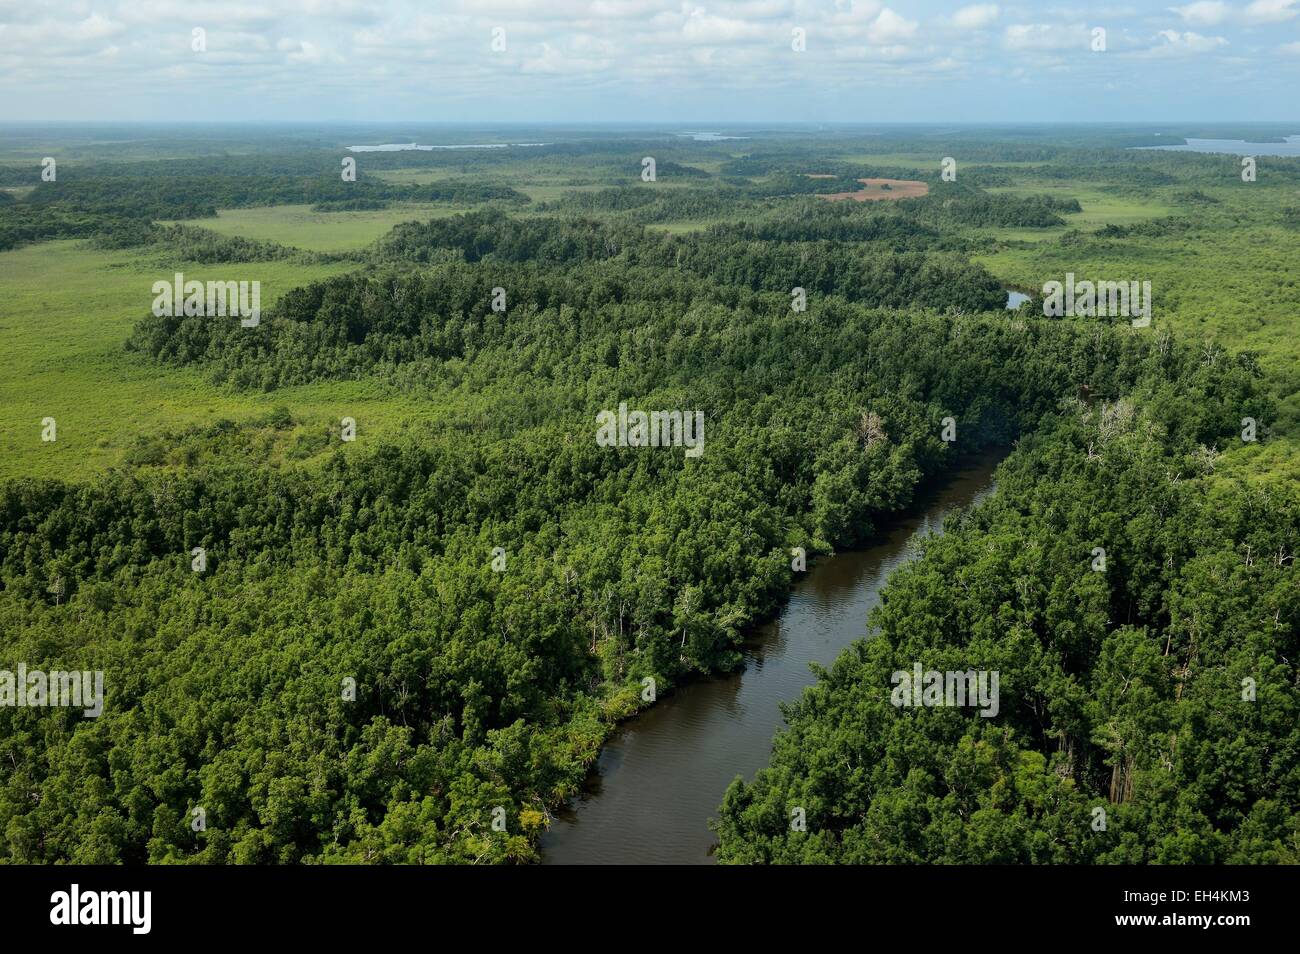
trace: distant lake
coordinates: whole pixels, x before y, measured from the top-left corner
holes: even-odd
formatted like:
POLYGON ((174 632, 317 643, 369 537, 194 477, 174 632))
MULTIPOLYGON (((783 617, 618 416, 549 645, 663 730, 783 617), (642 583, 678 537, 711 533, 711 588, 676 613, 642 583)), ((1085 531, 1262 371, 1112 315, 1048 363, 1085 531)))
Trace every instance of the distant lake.
POLYGON ((547 143, 499 143, 477 144, 431 145, 419 145, 415 143, 402 144, 356 145, 347 147, 349 151, 358 152, 385 152, 415 150, 424 151, 460 149, 495 149, 515 147, 535 147, 547 145, 547 143))
POLYGON ((1005 308, 1013 310, 1018 309, 1023 302, 1030 300, 1030 296, 1017 291, 1008 289, 1007 292, 1008 296, 1005 308))
POLYGON ((1187 138, 1185 144, 1155 146, 1133 147, 1139 149, 1165 151, 1179 151, 1238 155, 1245 156, 1300 156, 1300 135, 1285 136, 1285 143, 1256 143, 1240 140, 1198 139, 1187 138))
POLYGON ((690 133, 677 133, 678 136, 689 137, 696 141, 711 142, 748 139, 750 137, 728 136, 712 132, 692 132, 690 133))

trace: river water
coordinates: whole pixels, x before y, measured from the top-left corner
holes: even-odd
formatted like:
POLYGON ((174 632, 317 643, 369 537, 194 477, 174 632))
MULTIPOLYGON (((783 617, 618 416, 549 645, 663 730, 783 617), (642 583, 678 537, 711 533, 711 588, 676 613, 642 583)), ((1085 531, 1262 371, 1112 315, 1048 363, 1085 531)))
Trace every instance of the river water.
POLYGON ((916 539, 940 529, 945 515, 978 499, 992 489, 992 470, 1001 456, 989 456, 961 470, 941 486, 922 494, 913 512, 895 520, 872 548, 820 559, 792 589, 791 598, 777 619, 760 629, 745 649, 745 669, 729 676, 692 683, 667 696, 619 728, 604 747, 579 796, 559 812, 540 842, 544 864, 709 864, 716 838, 706 825, 716 815, 726 788, 738 774, 748 779, 769 761, 772 737, 783 724, 777 704, 795 700, 814 679, 808 663, 830 664, 849 643, 867 634, 866 615, 879 601, 879 591, 893 571, 911 556, 916 539))
POLYGON ((1280 156, 1289 157, 1300 156, 1300 135, 1283 136, 1284 142, 1259 143, 1242 140, 1198 139, 1187 138, 1184 143, 1154 146, 1132 147, 1138 149, 1160 151, 1173 151, 1239 155, 1244 156, 1280 156))

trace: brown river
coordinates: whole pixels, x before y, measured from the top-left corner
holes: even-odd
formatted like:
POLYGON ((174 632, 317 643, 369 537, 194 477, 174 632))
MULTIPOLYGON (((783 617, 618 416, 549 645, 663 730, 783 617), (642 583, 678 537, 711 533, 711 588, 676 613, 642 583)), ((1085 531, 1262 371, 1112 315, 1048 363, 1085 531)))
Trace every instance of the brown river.
POLYGON ((716 838, 707 825, 716 815, 726 788, 737 775, 749 779, 768 762, 773 735, 783 725, 778 703, 795 700, 814 680, 809 663, 829 665, 849 643, 868 634, 866 619, 891 573, 912 556, 917 539, 940 530, 946 513, 972 503, 991 490, 998 454, 977 460, 940 485, 920 494, 915 509, 892 522, 873 547, 822 558, 793 586, 789 601, 776 619, 759 629, 744 648, 745 668, 729 676, 695 682, 673 692, 619 728, 605 745, 580 794, 561 810, 540 842, 544 864, 711 864, 716 838))

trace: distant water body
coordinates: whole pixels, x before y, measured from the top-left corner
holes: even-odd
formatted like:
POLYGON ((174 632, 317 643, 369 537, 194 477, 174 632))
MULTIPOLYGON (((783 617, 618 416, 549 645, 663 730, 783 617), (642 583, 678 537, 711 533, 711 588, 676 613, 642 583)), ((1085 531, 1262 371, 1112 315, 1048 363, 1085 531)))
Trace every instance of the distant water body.
POLYGON ((722 135, 714 132, 688 132, 686 133, 677 133, 678 136, 685 137, 689 137, 696 141, 707 142, 714 142, 732 140, 742 140, 750 138, 748 137, 722 135))
POLYGON ((499 143, 477 144, 427 145, 421 145, 414 143, 401 144, 357 145, 347 147, 349 151, 358 152, 386 152, 416 150, 422 151, 462 149, 498 149, 516 147, 535 147, 548 145, 548 143, 499 143))
POLYGON ((1256 143, 1243 140, 1197 139, 1187 138, 1185 144, 1135 147, 1139 149, 1163 151, 1175 151, 1239 155, 1244 156, 1278 156, 1295 157, 1300 156, 1300 135, 1285 136, 1285 141, 1280 143, 1256 143))

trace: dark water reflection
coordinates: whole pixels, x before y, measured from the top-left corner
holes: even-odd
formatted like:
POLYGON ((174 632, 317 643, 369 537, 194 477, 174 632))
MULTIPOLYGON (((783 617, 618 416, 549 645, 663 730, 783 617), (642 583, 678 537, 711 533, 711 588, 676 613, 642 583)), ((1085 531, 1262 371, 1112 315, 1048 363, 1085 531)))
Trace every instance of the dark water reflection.
POLYGON ((808 663, 830 664, 845 646, 866 633, 866 616, 879 600, 879 591, 890 574, 911 555, 915 538, 941 529, 944 516, 953 509, 966 506, 991 489, 995 456, 960 471, 953 479, 926 495, 913 514, 895 522, 879 543, 869 549, 821 559, 795 587, 779 618, 760 630, 745 651, 745 670, 727 677, 695 683, 678 690, 621 727, 606 744, 579 797, 561 811, 541 841, 544 863, 579 864, 676 864, 711 863, 710 850, 717 840, 706 824, 716 814, 726 788, 738 774, 748 779, 768 761, 773 736, 782 723, 777 703, 794 700, 814 681, 808 663))

